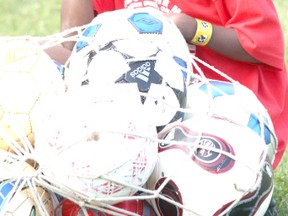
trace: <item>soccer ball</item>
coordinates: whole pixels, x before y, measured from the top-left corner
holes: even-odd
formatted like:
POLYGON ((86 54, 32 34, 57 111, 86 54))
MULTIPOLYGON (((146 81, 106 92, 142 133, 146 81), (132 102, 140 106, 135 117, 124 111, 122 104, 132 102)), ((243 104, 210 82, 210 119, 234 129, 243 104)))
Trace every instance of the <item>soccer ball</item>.
POLYGON ((266 109, 263 105, 251 90, 241 84, 215 80, 206 81, 195 83, 187 87, 187 107, 188 111, 184 114, 184 119, 188 119, 195 116, 201 116, 205 115, 225 119, 234 123, 250 129, 263 139, 268 147, 268 156, 273 164, 274 157, 278 142, 275 133, 272 121, 266 109))
POLYGON ((159 145, 159 159, 153 172, 147 182, 148 189, 154 190, 160 190, 160 195, 169 200, 165 200, 160 196, 152 201, 152 205, 157 213, 157 215, 169 216, 176 215, 180 216, 193 215, 218 215, 225 211, 229 211, 238 204, 240 208, 237 208, 239 215, 251 215, 244 211, 252 210, 255 211, 253 215, 263 215, 267 209, 272 195, 273 187, 273 174, 272 167, 267 157, 267 147, 261 138, 253 132, 245 127, 233 123, 223 119, 210 117, 194 117, 184 121, 166 131, 159 145), (238 202, 242 200, 241 206, 238 202))
POLYGON ((11 216, 34 215, 53 216, 54 208, 52 200, 53 193, 49 192, 41 186, 36 184, 33 180, 34 176, 38 171, 28 163, 21 161, 12 161, 14 162, 1 161, 0 171, 1 175, 0 182, 0 197, 1 195, 0 204, 0 215, 11 216))
POLYGON ((148 118, 156 124, 158 131, 162 130, 165 125, 182 119, 184 114, 178 110, 185 107, 186 103, 186 89, 187 75, 191 70, 191 65, 189 62, 189 50, 185 41, 179 30, 175 25, 158 12, 158 13, 145 10, 132 10, 125 9, 117 11, 101 14, 95 18, 92 22, 83 32, 83 37, 76 44, 71 56, 69 67, 69 72, 66 77, 68 89, 74 89, 84 84, 95 85, 104 85, 114 83, 137 83, 142 102, 148 110, 150 110, 148 118))
MULTIPOLYGON (((136 9, 122 9, 99 14, 83 31, 73 50, 72 58, 74 57, 81 57, 87 59, 87 54, 89 54, 91 50, 91 46, 97 51, 107 44, 114 41, 130 39, 144 41, 151 43, 156 43, 163 51, 173 53, 173 58, 181 68, 185 78, 188 76, 187 72, 191 72, 192 68, 189 49, 183 35, 174 23, 163 15, 163 13, 157 10, 149 8, 140 8, 136 9)), ((130 44, 127 48, 134 50, 133 44, 130 44)), ((87 65, 86 59, 83 63, 87 65)))
POLYGON ((34 134, 41 120, 41 116, 49 106, 55 96, 64 92, 64 84, 55 64, 42 49, 31 41, 19 39, 12 39, 0 43, 0 127, 1 131, 0 144, 0 149, 16 152, 23 146, 27 139, 33 144, 34 142, 34 134), (19 146, 12 145, 13 140, 17 142, 19 146))
POLYGON ((145 118, 145 112, 137 93, 137 86, 132 84, 126 85, 115 85, 103 87, 89 86, 83 86, 77 91, 66 92, 52 111, 43 122, 41 129, 41 133, 37 133, 35 137, 35 157, 44 175, 51 180, 51 185, 58 187, 62 196, 66 197, 69 192, 74 198, 76 194, 82 194, 82 198, 91 202, 96 198, 109 203, 117 203, 112 198, 132 195, 138 190, 131 186, 136 186, 140 187, 144 185, 151 173, 155 165, 157 157, 157 143, 155 140, 157 136, 155 125, 151 125, 145 118))
POLYGON ((2 182, 0 185, 1 200, 0 203, 0 214, 7 216, 15 216, 42 215, 53 216, 54 208, 52 204, 52 200, 50 195, 48 191, 43 188, 39 186, 36 186, 36 190, 33 192, 28 186, 24 186, 20 191, 15 185, 15 182, 2 182))
MULTIPOLYGON (((156 216, 156 215, 151 205, 145 200, 126 200, 121 202, 114 205, 113 204, 114 210, 109 210, 114 212, 112 213, 108 213, 101 211, 100 211, 93 209, 87 209, 88 216, 100 215, 103 216, 111 216, 117 214, 118 214, 117 209, 118 208, 132 213, 136 213, 138 215, 152 216, 156 216)), ((60 207, 56 209, 56 215, 67 216, 78 216, 82 215, 82 211, 80 206, 67 199, 63 199, 61 202, 61 206, 60 207)))

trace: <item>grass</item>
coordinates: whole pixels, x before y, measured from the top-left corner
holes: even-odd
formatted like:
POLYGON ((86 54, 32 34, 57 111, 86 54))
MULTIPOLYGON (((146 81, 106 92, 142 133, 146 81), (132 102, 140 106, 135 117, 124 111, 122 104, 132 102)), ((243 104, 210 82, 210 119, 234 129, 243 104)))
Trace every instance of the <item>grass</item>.
POLYGON ((275 185, 274 195, 278 206, 279 216, 284 216, 288 215, 288 153, 286 150, 286 153, 283 158, 280 164, 274 173, 275 185))
POLYGON ((285 55, 286 65, 288 69, 288 15, 287 11, 288 7, 288 1, 278 0, 274 0, 275 5, 278 12, 279 20, 280 18, 281 23, 284 33, 284 40, 286 44, 285 45, 285 55))
MULTIPOLYGON (((47 1, 41 0, 17 0, 17 4, 15 1, 0 0, 0 24, 0 35, 3 36, 29 35, 42 36, 59 32, 60 12, 61 0, 51 0, 47 1)), ((278 207, 280 216, 288 215, 288 149, 283 158, 281 163, 275 172, 275 197, 278 207)), ((286 64, 288 67, 288 15, 287 11, 288 5, 288 1, 282 0, 274 0, 284 32, 284 35, 286 43, 285 48, 286 58, 286 64)))
MULTIPOLYGON (((288 149, 287 149, 281 162, 277 169, 276 169, 274 174, 275 184, 275 188, 274 195, 278 206, 279 216, 284 216, 288 215, 288 149)), ((286 65, 288 68, 288 15, 287 11, 288 5, 288 1, 278 0, 274 0, 279 17, 284 33, 284 39, 286 43, 285 46, 285 53, 286 65)))
POLYGON ((17 0, 17 2, 4 0, 0 0, 0 15, 0 35, 10 36, 21 35, 34 35, 41 36, 58 32, 60 28, 59 26, 60 20, 60 14, 61 0, 51 0, 47 1, 41 0, 17 0))

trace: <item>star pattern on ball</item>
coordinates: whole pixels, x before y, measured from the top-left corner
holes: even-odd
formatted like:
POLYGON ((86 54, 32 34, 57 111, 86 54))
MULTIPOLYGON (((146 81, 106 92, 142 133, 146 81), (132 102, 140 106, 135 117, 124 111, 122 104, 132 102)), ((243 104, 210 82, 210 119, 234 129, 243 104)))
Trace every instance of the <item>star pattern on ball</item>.
MULTIPOLYGON (((131 62, 129 64, 130 70, 122 75, 115 83, 136 83, 140 92, 148 93, 151 86, 151 84, 161 84, 163 79, 163 77, 155 70, 155 66, 156 60, 147 60, 143 61, 139 61, 131 62)), ((141 97, 142 103, 144 103, 146 99, 146 97, 141 97)))

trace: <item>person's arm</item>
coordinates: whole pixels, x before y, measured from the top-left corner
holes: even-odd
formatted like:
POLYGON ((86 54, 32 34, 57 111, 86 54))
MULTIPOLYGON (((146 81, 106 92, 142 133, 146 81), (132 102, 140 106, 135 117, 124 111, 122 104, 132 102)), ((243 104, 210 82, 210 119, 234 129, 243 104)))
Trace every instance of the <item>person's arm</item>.
MULTIPOLYGON (((61 15, 61 21, 60 30, 63 31, 70 28, 84 25, 89 23, 93 20, 94 16, 94 14, 93 5, 91 0, 62 0, 61 15)), ((76 42, 67 42, 63 43, 64 47, 69 49, 72 50, 75 43, 76 42)))
POLYGON ((70 49, 64 48, 60 46, 54 46, 43 50, 48 54, 48 55, 51 59, 55 60, 63 65, 65 65, 70 56, 72 51, 70 49))
MULTIPOLYGON (((246 62, 257 63, 261 63, 260 61, 254 58, 245 51, 242 47, 239 41, 237 34, 235 30, 231 28, 227 28, 215 25, 213 25, 213 31, 212 36, 209 42, 206 46, 211 49, 224 56, 236 60, 246 62)), ((165 15, 173 21, 177 26, 183 35, 186 41, 191 41, 195 34, 196 33, 197 25, 196 19, 192 17, 185 14, 178 14, 170 13, 165 15)))

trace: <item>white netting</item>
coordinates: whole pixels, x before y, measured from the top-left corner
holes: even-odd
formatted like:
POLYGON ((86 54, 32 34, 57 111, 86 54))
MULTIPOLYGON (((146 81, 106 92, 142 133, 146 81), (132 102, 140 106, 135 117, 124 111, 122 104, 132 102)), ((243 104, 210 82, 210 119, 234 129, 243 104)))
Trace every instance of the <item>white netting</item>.
MULTIPOLYGON (((52 100, 46 101, 47 110, 41 110, 42 114, 49 116, 47 124, 44 119, 33 133, 40 138, 34 143, 27 136, 27 132, 22 130, 17 121, 11 119, 3 125, 4 116, 14 114, 15 110, 6 108, 0 98, 0 137, 1 141, 0 158, 0 215, 20 215, 33 209, 41 215, 116 215, 225 215, 229 215, 246 208, 245 204, 260 206, 255 215, 262 215, 269 203, 273 188, 271 161, 277 144, 274 134, 273 126, 265 109, 251 92, 225 74, 191 54, 187 63, 192 64, 195 71, 187 69, 187 103, 186 107, 175 107, 162 98, 155 98, 146 92, 139 92, 132 84, 123 84, 124 88, 107 85, 86 90, 74 89, 70 92, 57 93, 52 100), (150 114, 140 105, 140 96, 153 99, 162 108, 164 114, 167 107, 183 114, 183 120, 168 124, 156 137, 146 117, 150 114), (226 82, 207 79, 198 64, 209 68, 226 79, 226 82), (93 161, 93 150, 98 153, 93 161), (93 110, 98 112, 94 117, 93 110), (80 144, 86 147, 79 148, 80 144), (110 151, 111 154, 103 155, 110 151)), ((33 46, 34 51, 46 49, 68 41, 84 41, 88 42, 92 39, 83 36, 82 31, 90 25, 43 37, 22 36, 18 37, 0 37, 0 47, 7 48, 7 44, 16 44, 27 42, 33 46), (77 34, 71 36, 72 31, 77 34)), ((9 68, 8 54, 2 51, 0 57, 0 82, 9 71, 22 71, 20 66, 9 68)), ((69 66, 74 59, 69 59, 63 66, 65 75, 69 76, 69 66)), ((48 66, 43 63, 43 69, 48 66)))

